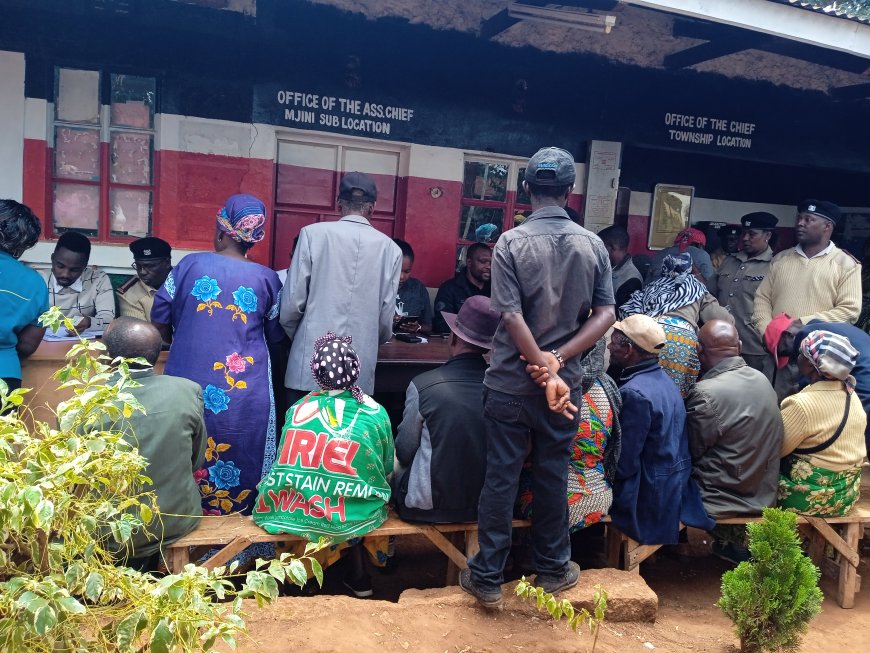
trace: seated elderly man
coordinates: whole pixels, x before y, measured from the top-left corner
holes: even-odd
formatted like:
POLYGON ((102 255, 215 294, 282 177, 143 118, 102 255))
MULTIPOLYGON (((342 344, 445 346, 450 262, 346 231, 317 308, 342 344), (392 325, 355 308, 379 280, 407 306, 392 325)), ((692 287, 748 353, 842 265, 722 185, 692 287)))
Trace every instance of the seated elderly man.
POLYGON ((115 316, 114 297, 110 280, 106 273, 88 265, 91 249, 91 244, 87 237, 77 232, 70 231, 62 234, 58 240, 51 258, 52 265, 50 271, 40 271, 48 286, 50 305, 59 307, 65 316, 72 319, 78 332, 89 329, 102 331, 115 316))
POLYGON ((613 524, 631 538, 643 544, 676 544, 678 539, 681 523, 707 529, 715 525, 704 513, 697 487, 691 478, 691 463, 686 432, 686 412, 679 390, 659 365, 658 358, 666 339, 663 328, 654 319, 642 314, 635 314, 615 323, 609 347, 613 359, 623 370, 619 382, 622 407, 620 418, 622 433, 621 449, 614 484, 614 495, 610 513, 613 524))
POLYGON ((482 396, 484 376, 488 365, 483 355, 491 349, 493 336, 500 321, 500 313, 491 310, 489 298, 477 295, 467 299, 457 314, 442 313, 452 333, 450 341, 450 357, 444 365, 415 377, 408 386, 403 420, 399 426, 395 446, 398 465, 394 479, 395 502, 398 513, 404 519, 428 522, 472 522, 477 520, 477 509, 486 469, 486 448, 482 396))
POLYGON ((193 530, 200 522, 195 516, 202 514, 200 491, 192 473, 203 465, 206 445, 206 431, 203 415, 204 406, 200 385, 186 379, 156 374, 153 367, 161 351, 162 340, 158 331, 150 323, 130 317, 122 317, 111 322, 105 331, 103 340, 111 358, 144 358, 148 364, 147 368, 131 364, 131 375, 140 385, 129 390, 144 407, 145 413, 138 412, 114 424, 111 428, 122 431, 125 437, 149 463, 143 473, 152 479, 154 490, 162 516, 148 527, 148 532, 134 532, 131 549, 127 554, 126 564, 143 571, 155 571, 159 563, 161 549, 193 530))
POLYGON ((686 402, 689 445, 693 463, 693 475, 699 486, 705 509, 710 516, 718 517, 760 515, 763 507, 775 506, 783 428, 776 394, 764 374, 747 366, 740 356, 741 345, 736 328, 727 321, 714 320, 704 324, 699 333, 698 353, 702 375, 686 402))

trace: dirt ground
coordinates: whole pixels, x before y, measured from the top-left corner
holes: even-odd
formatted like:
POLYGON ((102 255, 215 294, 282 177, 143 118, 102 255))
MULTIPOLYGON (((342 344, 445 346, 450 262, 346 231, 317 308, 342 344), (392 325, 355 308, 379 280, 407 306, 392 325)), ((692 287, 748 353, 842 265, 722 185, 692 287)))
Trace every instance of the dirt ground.
MULTIPOLYGON (((373 651, 380 653, 411 651, 442 653, 550 652, 589 651, 593 640, 586 632, 578 635, 534 610, 534 606, 509 596, 503 613, 488 613, 476 607, 473 600, 456 589, 435 589, 396 601, 401 591, 412 587, 435 588, 443 586, 445 564, 443 556, 423 539, 401 538, 398 543, 398 568, 391 576, 373 572, 374 599, 352 599, 341 585, 341 567, 332 570, 320 595, 309 597, 286 597, 261 611, 252 605, 247 618, 252 638, 240 644, 240 652, 276 653, 296 648, 307 653, 373 651)), ((636 651, 737 653, 739 646, 728 619, 714 604, 718 599, 721 574, 731 566, 715 557, 690 557, 665 549, 653 561, 642 564, 642 576, 660 598, 657 623, 604 623, 597 644, 596 652, 636 651)), ((812 623, 799 651, 829 651, 833 653, 870 650, 870 586, 857 594, 855 608, 843 611, 833 599, 834 583, 825 579, 822 586, 826 596, 822 612, 812 623)), ((865 539, 864 558, 859 572, 870 584, 870 569, 866 557, 869 541, 865 539)))

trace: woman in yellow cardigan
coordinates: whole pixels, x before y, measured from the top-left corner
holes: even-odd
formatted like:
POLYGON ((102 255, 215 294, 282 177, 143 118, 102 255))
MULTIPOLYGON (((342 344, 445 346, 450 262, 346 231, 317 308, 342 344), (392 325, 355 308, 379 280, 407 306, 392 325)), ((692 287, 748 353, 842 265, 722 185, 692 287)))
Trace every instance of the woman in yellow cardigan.
POLYGON ((866 452, 864 433, 867 418, 864 408, 854 392, 855 380, 850 374, 858 354, 847 338, 828 331, 818 330, 812 332, 801 342, 798 366, 801 375, 810 379, 810 384, 797 393, 783 400, 781 410, 784 426, 783 455, 777 505, 786 509, 804 514, 833 516, 846 514, 860 495, 861 464, 866 452))

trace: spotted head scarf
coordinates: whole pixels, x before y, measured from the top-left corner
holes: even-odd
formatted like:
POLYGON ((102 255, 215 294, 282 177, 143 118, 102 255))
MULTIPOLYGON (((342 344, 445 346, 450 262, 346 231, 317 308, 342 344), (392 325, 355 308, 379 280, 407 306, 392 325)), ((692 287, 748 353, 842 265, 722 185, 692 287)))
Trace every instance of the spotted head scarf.
POLYGON ((655 318, 696 302, 706 294, 707 290, 692 274, 692 260, 689 253, 666 256, 662 264, 662 276, 649 284, 644 288, 633 293, 628 301, 620 307, 620 313, 623 318, 635 314, 643 314, 655 318))
POLYGON ((678 248, 680 252, 685 252, 688 247, 693 244, 699 244, 702 246, 706 246, 706 236, 702 231, 690 227, 679 232, 675 238, 674 243, 678 248))
POLYGON ((250 195, 238 194, 228 198, 224 207, 220 209, 216 217, 218 228, 236 241, 250 245, 261 241, 265 235, 264 225, 266 221, 265 212, 265 205, 258 199, 250 195))
POLYGON ((355 384, 360 374, 360 362, 357 354, 351 346, 352 340, 351 336, 340 337, 330 331, 316 340, 314 344, 315 351, 310 362, 310 368, 316 384, 323 390, 349 390, 359 403, 363 403, 364 399, 361 389, 355 384))
POLYGON ((842 381, 846 386, 847 392, 851 392, 855 386, 855 378, 850 374, 857 361, 858 352, 851 344, 848 338, 828 331, 816 330, 809 333, 800 343, 800 353, 806 357, 823 378, 842 381))

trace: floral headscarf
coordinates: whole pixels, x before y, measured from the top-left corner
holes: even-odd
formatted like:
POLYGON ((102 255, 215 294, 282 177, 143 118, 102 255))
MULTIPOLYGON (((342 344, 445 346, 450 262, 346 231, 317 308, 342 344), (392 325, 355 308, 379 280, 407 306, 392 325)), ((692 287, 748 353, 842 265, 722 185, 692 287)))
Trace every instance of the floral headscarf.
POLYGON ((662 264, 662 276, 652 282, 644 288, 633 293, 628 301, 620 307, 620 313, 623 318, 635 314, 644 314, 655 318, 696 302, 707 293, 707 289, 692 274, 692 260, 689 253, 666 256, 662 264))
POLYGON ((218 228, 236 241, 252 245, 262 240, 265 235, 264 225, 266 221, 265 212, 265 205, 258 199, 250 195, 238 194, 228 198, 224 207, 220 209, 216 217, 218 228))
POLYGON ((679 232, 674 240, 674 244, 677 245, 680 252, 684 252, 691 244, 699 244, 702 246, 706 246, 706 237, 704 233, 697 229, 689 227, 679 232))
POLYGON ((807 358, 823 378, 842 381, 846 386, 847 392, 851 392, 855 386, 855 378, 850 374, 857 361, 858 352, 851 344, 848 338, 829 331, 816 330, 809 333, 800 343, 800 353, 807 358))
POLYGON ((316 340, 314 344, 315 351, 310 361, 310 368, 316 384, 323 390, 336 390, 341 389, 350 391, 359 404, 364 402, 363 391, 355 384, 360 374, 360 362, 357 354, 351 346, 352 336, 339 337, 335 333, 330 331, 316 340))

